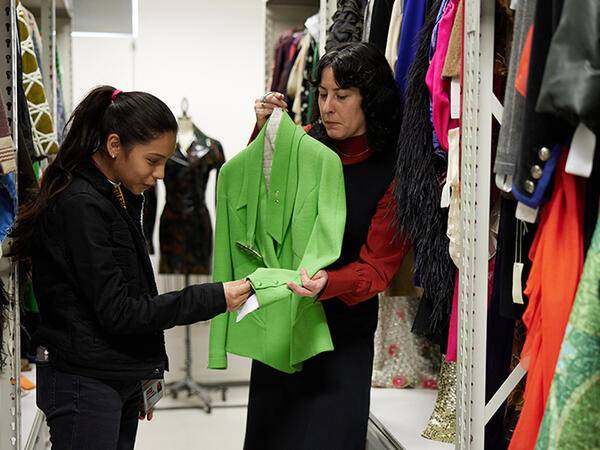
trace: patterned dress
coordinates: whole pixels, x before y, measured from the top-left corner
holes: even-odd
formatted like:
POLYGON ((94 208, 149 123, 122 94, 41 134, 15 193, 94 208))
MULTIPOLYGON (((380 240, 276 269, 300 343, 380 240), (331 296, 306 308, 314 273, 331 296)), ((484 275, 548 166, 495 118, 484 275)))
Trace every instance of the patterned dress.
POLYGON ((212 230, 211 219, 205 201, 205 194, 210 172, 214 169, 218 171, 225 161, 223 150, 220 143, 201 132, 198 128, 194 127, 195 139, 185 152, 178 145, 173 155, 166 164, 165 171, 166 203, 160 219, 160 262, 159 273, 194 274, 209 274, 212 266, 212 230))

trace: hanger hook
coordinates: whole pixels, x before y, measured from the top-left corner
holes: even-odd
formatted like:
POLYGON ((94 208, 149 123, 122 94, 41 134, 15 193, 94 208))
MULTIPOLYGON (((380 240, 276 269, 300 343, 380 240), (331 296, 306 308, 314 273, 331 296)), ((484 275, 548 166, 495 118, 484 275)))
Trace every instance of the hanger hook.
POLYGON ((186 117, 188 116, 187 112, 188 114, 189 103, 186 97, 184 97, 181 101, 181 109, 184 117, 186 117))

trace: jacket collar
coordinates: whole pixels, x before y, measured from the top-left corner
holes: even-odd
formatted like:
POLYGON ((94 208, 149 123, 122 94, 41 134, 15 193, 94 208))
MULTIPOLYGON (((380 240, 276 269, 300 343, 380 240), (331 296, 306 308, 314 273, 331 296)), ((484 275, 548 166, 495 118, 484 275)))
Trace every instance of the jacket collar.
MULTIPOLYGON (((293 192, 292 198, 288 199, 288 186, 296 186, 295 175, 288 174, 293 152, 293 141, 299 129, 285 112, 281 118, 276 136, 267 203, 267 221, 265 228, 268 234, 281 245, 293 208, 293 192)), ((247 245, 252 248, 255 240, 256 224, 261 183, 264 183, 264 176, 262 166, 265 132, 269 122, 267 122, 255 139, 245 150, 248 154, 246 168, 243 182, 244 188, 242 192, 246 194, 238 197, 237 210, 246 206, 247 245)))

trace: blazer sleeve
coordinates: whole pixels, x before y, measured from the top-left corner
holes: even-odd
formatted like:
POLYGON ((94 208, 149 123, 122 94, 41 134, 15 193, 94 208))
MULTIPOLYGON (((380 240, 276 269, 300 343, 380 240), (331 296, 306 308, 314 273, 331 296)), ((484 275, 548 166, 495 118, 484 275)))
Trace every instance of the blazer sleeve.
POLYGON ((81 193, 72 196, 61 205, 63 222, 64 235, 69 237, 69 244, 64 250, 72 269, 74 280, 81 287, 80 291, 81 299, 90 305, 101 327, 108 333, 115 335, 143 333, 167 329, 177 325, 189 324, 202 320, 207 320, 226 310, 226 305, 222 283, 210 283, 190 286, 182 290, 159 295, 144 294, 135 297, 128 295, 127 282, 121 268, 115 262, 115 244, 111 235, 106 215, 111 213, 102 208, 95 197, 87 193, 81 193))
MULTIPOLYGON (((217 203, 215 233, 214 258, 213 263, 213 281, 219 281, 224 282, 233 280, 234 274, 231 255, 230 232, 228 212, 228 201, 225 192, 226 173, 222 172, 217 184, 217 203)), ((227 338, 229 320, 229 313, 226 312, 216 317, 211 320, 209 340, 209 355, 207 367, 213 369, 227 369, 227 357, 225 349, 227 338)))
POLYGON ((310 278, 319 270, 329 265, 338 259, 341 251, 346 217, 346 203, 343 171, 341 163, 336 155, 325 153, 327 156, 322 159, 320 182, 318 186, 317 213, 307 243, 304 253, 297 267, 292 270, 268 268, 259 268, 248 277, 256 293, 259 305, 263 307, 281 299, 288 298, 291 292, 285 283, 290 282, 301 285, 300 268, 305 268, 310 278))

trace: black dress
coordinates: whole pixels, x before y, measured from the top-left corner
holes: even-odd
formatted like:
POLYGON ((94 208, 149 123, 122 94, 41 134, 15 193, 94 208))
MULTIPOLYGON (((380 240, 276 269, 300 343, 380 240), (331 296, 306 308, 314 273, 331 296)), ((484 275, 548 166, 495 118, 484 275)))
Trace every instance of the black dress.
MULTIPOLYGON (((302 371, 291 374, 283 373, 257 361, 253 361, 252 368, 244 450, 365 450, 370 400, 370 390, 374 352, 373 347, 378 315, 378 296, 373 297, 352 307, 337 298, 322 301, 335 350, 320 354, 304 362, 302 371)), ((340 259, 326 269, 336 269, 356 261, 366 240, 370 224, 378 203, 388 188, 393 178, 395 155, 375 153, 367 159, 356 164, 344 165, 347 212, 346 224, 340 259)))
POLYGON ((205 201, 206 189, 210 172, 214 169, 218 171, 225 161, 223 150, 219 142, 207 136, 194 126, 195 139, 184 153, 178 145, 173 155, 166 164, 164 181, 166 189, 166 203, 161 216, 159 237, 160 241, 160 256, 159 273, 194 274, 210 274, 212 262, 212 228, 210 216, 205 201))

